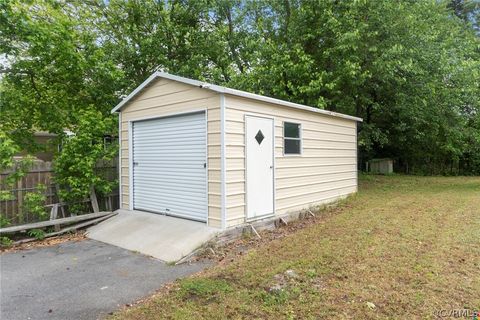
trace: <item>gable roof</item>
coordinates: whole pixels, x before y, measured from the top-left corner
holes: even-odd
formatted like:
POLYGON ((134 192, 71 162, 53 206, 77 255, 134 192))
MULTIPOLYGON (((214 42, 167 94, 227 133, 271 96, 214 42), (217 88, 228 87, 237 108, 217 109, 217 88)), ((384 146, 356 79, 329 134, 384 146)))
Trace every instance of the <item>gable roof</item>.
POLYGON ((119 112, 124 105, 126 104, 144 89, 153 81, 158 78, 162 78, 180 82, 219 93, 232 95, 270 103, 317 113, 362 122, 361 118, 335 112, 325 110, 282 100, 238 90, 212 84, 174 75, 167 73, 158 71, 155 72, 133 91, 111 110, 112 113, 119 112))

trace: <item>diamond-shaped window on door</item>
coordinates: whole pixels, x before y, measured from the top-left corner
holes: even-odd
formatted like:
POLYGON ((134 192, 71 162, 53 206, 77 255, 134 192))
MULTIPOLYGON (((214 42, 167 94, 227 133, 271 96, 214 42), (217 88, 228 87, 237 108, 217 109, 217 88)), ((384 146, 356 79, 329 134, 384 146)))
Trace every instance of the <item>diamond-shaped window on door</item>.
POLYGON ((264 140, 264 136, 262 132, 260 131, 262 130, 259 130, 256 135, 255 138, 259 145, 260 145, 263 140, 264 140))

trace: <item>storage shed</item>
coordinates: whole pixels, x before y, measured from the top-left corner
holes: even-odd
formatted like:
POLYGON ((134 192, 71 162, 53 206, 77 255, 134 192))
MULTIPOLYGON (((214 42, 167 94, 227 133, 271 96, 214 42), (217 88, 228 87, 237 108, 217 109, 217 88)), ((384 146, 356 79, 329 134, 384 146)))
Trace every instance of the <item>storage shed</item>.
POLYGON ((374 159, 367 161, 366 166, 367 166, 366 171, 369 172, 377 174, 392 174, 393 172, 393 160, 391 159, 386 158, 384 159, 374 159))
POLYGON ((111 111, 119 113, 120 149, 120 201, 122 209, 146 211, 155 214, 164 214, 204 222, 209 226, 223 229, 260 219, 271 218, 317 205, 335 201, 357 191, 357 123, 360 118, 319 109, 185 78, 161 72, 155 72, 111 111))

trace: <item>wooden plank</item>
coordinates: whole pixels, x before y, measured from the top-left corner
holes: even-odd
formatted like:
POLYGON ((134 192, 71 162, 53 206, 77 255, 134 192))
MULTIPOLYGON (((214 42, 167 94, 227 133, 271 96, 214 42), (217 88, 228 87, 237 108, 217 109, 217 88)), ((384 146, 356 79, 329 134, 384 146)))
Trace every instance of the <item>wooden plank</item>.
MULTIPOLYGON (((12 225, 21 224, 27 224, 39 221, 37 216, 29 214, 27 210, 23 207, 22 202, 25 194, 36 189, 39 182, 47 186, 47 192, 45 192, 47 199, 45 203, 49 211, 55 202, 61 203, 58 208, 57 218, 68 217, 68 206, 61 199, 57 200, 57 198, 53 176, 52 166, 50 162, 35 161, 33 166, 20 181, 16 182, 14 186, 6 186, 2 183, 8 175, 11 170, 4 172, 0 172, 0 189, 6 189, 15 197, 14 200, 0 201, 0 212, 11 221, 12 225)), ((110 161, 98 161, 99 170, 104 171, 104 176, 108 179, 115 180, 117 172, 117 164, 114 159, 110 161)), ((102 207, 98 210, 111 211, 117 207, 113 206, 109 210, 110 203, 106 203, 107 207, 103 209, 103 202, 102 207)), ((104 200, 97 195, 97 204, 104 200)), ((84 201, 92 203, 90 196, 84 201)), ((113 200, 114 204, 118 201, 114 197, 110 202, 113 200)), ((95 208, 95 201, 93 201, 92 208, 95 208)))
POLYGON ((109 195, 104 199, 106 199, 106 203, 107 211, 113 211, 112 196, 113 195, 109 195))
POLYGON ((50 214, 50 219, 48 220, 53 220, 57 219, 58 211, 58 204, 54 204, 51 209, 50 214))
MULTIPOLYGON (((52 208, 51 213, 50 220, 56 220, 58 217, 58 204, 55 204, 52 208)), ((60 226, 61 225, 57 224, 55 226, 54 224, 55 231, 59 231, 60 230, 60 226)))
POLYGON ((90 189, 90 197, 92 206, 94 213, 100 212, 97 198, 93 185, 90 189))
MULTIPOLYGON (((56 194, 57 194, 58 202, 61 203, 63 202, 60 196, 60 188, 59 184, 55 184, 56 194)), ((64 217, 66 216, 65 209, 63 204, 60 204, 60 209, 62 213, 62 217, 64 217)))
MULTIPOLYGON (((52 237, 55 236, 72 231, 91 225, 98 223, 111 217, 117 214, 115 213, 110 213, 112 214, 108 215, 92 220, 74 225, 51 233, 45 234, 44 238, 52 237)), ((26 238, 28 239, 23 239, 15 242, 14 244, 20 244, 35 241, 39 239, 33 238, 26 238)))
POLYGON ((18 216, 18 220, 20 223, 24 223, 25 221, 23 206, 24 195, 23 188, 23 182, 24 178, 22 176, 17 182, 17 207, 18 211, 17 216, 18 216))
POLYGON ((116 215, 118 213, 110 213, 110 214, 91 220, 81 223, 68 227, 65 228, 57 232, 50 233, 50 236, 54 236, 63 233, 79 229, 80 228, 95 224, 102 221, 107 219, 116 215))
POLYGON ((91 202, 91 200, 89 199, 83 199, 85 200, 75 201, 77 202, 67 203, 63 202, 57 203, 46 205, 44 206, 48 208, 50 207, 54 207, 52 206, 57 205, 60 207, 70 205, 73 203, 80 203, 91 202))
POLYGON ((84 214, 77 216, 58 219, 28 224, 3 228, 0 229, 0 234, 11 233, 27 230, 47 227, 49 226, 58 225, 77 222, 101 217, 112 214, 112 212, 99 212, 97 213, 84 214))

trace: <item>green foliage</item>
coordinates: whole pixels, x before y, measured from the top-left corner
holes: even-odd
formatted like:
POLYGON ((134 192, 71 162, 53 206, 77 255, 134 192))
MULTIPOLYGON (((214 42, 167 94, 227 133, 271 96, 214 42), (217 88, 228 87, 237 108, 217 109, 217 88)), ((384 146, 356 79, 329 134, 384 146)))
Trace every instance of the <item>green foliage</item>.
POLYGON ((98 34, 88 20, 91 13, 88 5, 78 2, 76 6, 65 5, 55 1, 2 1, 1 8, 3 12, 0 31, 0 49, 6 56, 8 61, 1 87, 2 94, 0 119, 5 132, 15 133, 11 136, 23 149, 34 150, 32 135, 34 131, 41 130, 63 135, 65 130, 75 123, 78 112, 89 106, 101 111, 103 115, 108 115, 111 107, 117 100, 118 79, 121 72, 108 57, 99 44, 98 34))
POLYGON ((290 293, 286 290, 281 289, 283 290, 279 290, 272 292, 261 292, 260 294, 260 298, 266 306, 282 305, 286 303, 290 297, 290 293))
POLYGON ((0 228, 3 228, 9 226, 11 222, 10 221, 9 219, 1 214, 0 215, 0 228))
POLYGON ((46 189, 46 186, 42 184, 38 184, 35 191, 27 192, 24 196, 24 200, 23 204, 24 208, 27 212, 36 216, 42 220, 48 218, 48 214, 45 207, 46 197, 45 193, 46 189))
POLYGON ((13 140, 9 138, 5 132, 1 131, 0 132, 0 170, 4 170, 9 168, 13 166, 13 156, 20 151, 18 146, 15 144, 13 140))
POLYGON ((32 229, 28 231, 28 235, 37 239, 37 240, 41 240, 45 238, 45 232, 43 230, 39 229, 32 229))
MULTIPOLYGON (((28 156, 13 160, 14 155, 17 154, 20 150, 19 146, 4 132, 2 130, 0 125, 0 172, 9 172, 3 180, 0 186, 0 201, 14 200, 14 194, 8 189, 12 189, 17 181, 26 175, 32 163, 32 157, 28 156)), ((10 224, 10 220, 7 218, 0 212, 0 228, 10 224)))
MULTIPOLYGON (((9 172, 7 176, 3 181, 3 184, 10 187, 21 178, 25 176, 32 163, 32 157, 27 156, 19 159, 14 160, 13 156, 14 157, 21 149, 18 144, 15 143, 11 137, 11 135, 7 135, 0 126, 0 171, 2 172, 8 170, 9 172)), ((0 193, 0 199, 6 200, 10 197, 2 191, 0 193)))
POLYGON ((314 2, 272 4, 267 1, 260 4, 264 11, 272 12, 272 17, 261 20, 258 28, 267 44, 258 48, 258 58, 249 73, 237 76, 235 80, 241 88, 298 102, 362 117, 365 122, 360 125, 359 143, 362 160, 377 157, 394 157, 401 165, 429 173, 447 172, 453 166, 458 168, 461 157, 472 154, 471 148, 478 149, 479 143, 472 137, 479 131, 472 123, 478 123, 480 67, 478 39, 471 30, 466 30, 463 23, 449 14, 443 3, 422 1, 414 2, 368 1, 314 2))
MULTIPOLYGON (((60 191, 60 196, 66 201, 70 203, 77 202, 88 197, 91 186, 95 186, 96 190, 104 194, 110 193, 115 184, 106 180, 99 175, 96 170, 98 161, 113 159, 117 152, 118 146, 114 144, 106 146, 103 142, 104 133, 109 131, 111 127, 115 125, 115 120, 110 117, 103 117, 99 111, 92 109, 83 110, 78 113, 77 122, 72 130, 75 134, 64 139, 62 145, 62 152, 56 157, 54 169, 56 182, 63 187, 60 191)), ((70 208, 74 211, 81 210, 81 206, 74 205, 70 208)))
POLYGON ((30 1, 8 0, 0 3, 0 49, 7 59, 0 84, 0 132, 8 133, 9 142, 3 151, 0 146, 0 161, 7 159, 13 147, 34 152, 33 131, 42 130, 58 134, 64 146, 55 163, 60 182, 66 190, 64 196, 73 199, 84 197, 93 184, 98 191, 111 189, 93 169, 98 160, 110 158, 110 151, 101 151, 99 141, 103 134, 115 135, 118 127, 109 111, 121 95, 126 94, 157 69, 330 110, 363 117, 364 121, 359 127, 360 162, 376 157, 393 157, 407 173, 480 174, 480 44, 478 34, 478 7, 466 0, 438 1, 278 1, 263 0, 253 1, 151 1, 97 0, 68 4, 48 0, 30 1), (67 139, 63 130, 71 131, 76 135, 67 139))
POLYGON ((480 2, 477 0, 449 0, 447 6, 453 11, 456 16, 465 21, 465 23, 472 26, 476 30, 479 35, 480 33, 480 2))
POLYGON ((0 246, 3 247, 7 247, 12 245, 13 243, 13 239, 12 241, 9 237, 5 236, 0 236, 0 246))
POLYGON ((194 297, 207 299, 219 294, 223 294, 232 291, 232 289, 227 281, 223 280, 203 278, 194 278, 192 279, 185 279, 181 281, 179 295, 184 298, 190 298, 194 297))
POLYGON ((93 13, 90 5, 78 3, 74 6, 54 1, 42 1, 28 2, 12 0, 0 3, 3 14, 0 20, 0 50, 8 57, 4 76, 1 80, 0 91, 0 132, 8 132, 8 138, 15 150, 11 146, 4 152, 0 149, 0 161, 8 161, 19 149, 34 152, 38 148, 33 141, 33 132, 40 130, 56 133, 63 145, 63 151, 56 156, 55 163, 56 179, 65 189, 62 195, 65 200, 82 200, 93 185, 105 193, 113 187, 104 183, 94 170, 96 163, 102 159, 112 158, 115 152, 113 147, 104 152, 101 142, 105 134, 115 135, 117 130, 115 118, 108 112, 117 101, 119 89, 124 86, 122 72, 101 45, 98 31, 92 24, 93 13), (65 134, 66 130, 73 132, 74 137, 68 138, 65 134))
POLYGON ((14 200, 14 197, 11 191, 5 190, 0 190, 0 201, 14 200))

